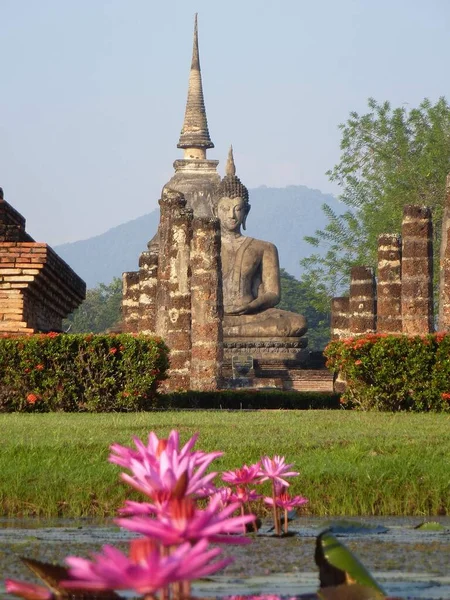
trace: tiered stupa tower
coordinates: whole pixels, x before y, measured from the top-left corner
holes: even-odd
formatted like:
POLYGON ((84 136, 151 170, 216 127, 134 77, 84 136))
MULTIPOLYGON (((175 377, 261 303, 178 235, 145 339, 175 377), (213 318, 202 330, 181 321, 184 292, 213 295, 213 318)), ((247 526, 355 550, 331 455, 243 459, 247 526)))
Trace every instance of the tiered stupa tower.
POLYGON ((195 217, 213 217, 212 207, 215 191, 220 182, 220 176, 217 171, 218 161, 206 159, 207 150, 214 147, 210 137, 204 101, 199 54, 197 16, 195 15, 193 47, 192 57, 187 100, 184 121, 177 147, 184 150, 184 159, 177 159, 174 163, 175 174, 164 187, 183 193, 187 202, 187 206, 193 209, 195 217))

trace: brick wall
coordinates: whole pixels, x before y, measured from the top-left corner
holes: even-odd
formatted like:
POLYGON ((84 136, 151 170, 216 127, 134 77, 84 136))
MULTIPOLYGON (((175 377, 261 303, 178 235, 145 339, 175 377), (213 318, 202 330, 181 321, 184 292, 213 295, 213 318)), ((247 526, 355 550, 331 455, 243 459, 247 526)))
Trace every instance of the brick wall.
POLYGON ((31 333, 39 331, 61 331, 62 319, 72 312, 85 299, 86 285, 74 272, 47 244, 34 242, 25 230, 25 219, 0 196, 0 333, 31 333))

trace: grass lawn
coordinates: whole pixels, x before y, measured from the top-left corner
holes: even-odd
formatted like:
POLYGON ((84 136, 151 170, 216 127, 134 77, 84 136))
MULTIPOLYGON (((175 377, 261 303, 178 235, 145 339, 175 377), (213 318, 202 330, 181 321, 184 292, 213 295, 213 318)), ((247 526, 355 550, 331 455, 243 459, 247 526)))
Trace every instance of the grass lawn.
POLYGON ((183 442, 196 431, 201 432, 197 447, 206 450, 221 449, 226 454, 214 463, 216 470, 230 469, 258 460, 261 455, 283 454, 302 475, 293 481, 291 492, 309 497, 308 513, 315 515, 430 515, 449 513, 450 499, 450 414, 367 413, 346 411, 237 411, 185 411, 121 414, 0 414, 0 516, 38 515, 43 516, 110 516, 130 494, 128 488, 117 481, 120 468, 107 462, 109 444, 116 442, 131 446, 133 435, 145 439, 152 428, 162 437, 173 428, 179 428, 183 442))

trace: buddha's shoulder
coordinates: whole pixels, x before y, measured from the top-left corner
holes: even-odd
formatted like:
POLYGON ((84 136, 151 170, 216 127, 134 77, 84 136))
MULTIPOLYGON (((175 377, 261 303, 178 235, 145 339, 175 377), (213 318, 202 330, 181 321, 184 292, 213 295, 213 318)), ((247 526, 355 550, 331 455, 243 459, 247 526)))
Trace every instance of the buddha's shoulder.
POLYGON ((266 241, 246 236, 248 242, 246 243, 251 244, 252 247, 255 247, 262 250, 274 252, 277 252, 277 248, 273 243, 266 241))

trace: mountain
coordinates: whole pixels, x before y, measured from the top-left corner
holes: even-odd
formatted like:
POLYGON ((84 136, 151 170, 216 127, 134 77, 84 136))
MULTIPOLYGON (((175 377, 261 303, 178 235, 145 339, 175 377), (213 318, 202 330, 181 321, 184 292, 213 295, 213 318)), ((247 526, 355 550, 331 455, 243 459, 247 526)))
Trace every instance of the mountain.
MULTIPOLYGON (((318 229, 323 229, 328 221, 320 207, 325 203, 329 204, 336 213, 340 214, 343 210, 342 205, 332 196, 304 186, 289 186, 285 188, 271 188, 263 186, 249 191, 251 210, 248 217, 246 235, 274 243, 278 248, 281 267, 296 277, 301 277, 300 259, 318 251, 303 240, 304 236, 313 234, 318 229)), ((137 270, 139 256, 155 233, 159 222, 159 209, 109 230, 102 234, 86 240, 55 246, 56 251, 86 282, 89 289, 100 283, 108 283, 124 271, 137 270)))

